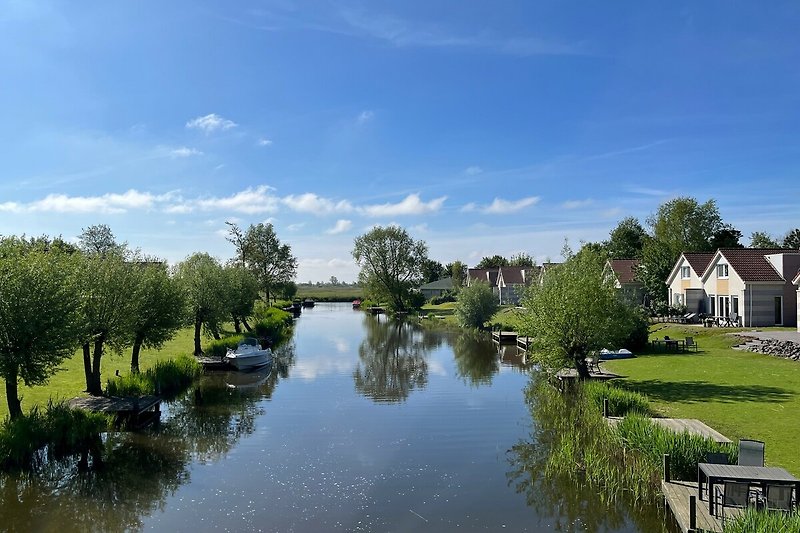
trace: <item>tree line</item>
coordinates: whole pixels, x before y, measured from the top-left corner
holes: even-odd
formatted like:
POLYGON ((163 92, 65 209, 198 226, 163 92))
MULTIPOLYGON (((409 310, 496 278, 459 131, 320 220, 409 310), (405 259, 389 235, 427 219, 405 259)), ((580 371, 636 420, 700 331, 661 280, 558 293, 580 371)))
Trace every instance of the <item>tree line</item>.
POLYGON ((118 354, 131 349, 131 372, 139 372, 139 355, 142 348, 159 348, 185 326, 194 325, 194 355, 201 354, 201 330, 218 339, 224 322, 233 322, 236 330, 251 329, 247 320, 253 313, 256 300, 262 294, 267 302, 281 285, 292 281, 296 273, 297 261, 288 245, 280 242, 271 224, 258 224, 243 231, 231 224, 230 237, 236 248, 236 257, 225 264, 206 253, 197 252, 171 268, 164 261, 148 256, 117 241, 108 225, 97 225, 84 229, 75 246, 58 237, 29 238, 12 236, 0 238, 0 346, 0 374, 6 383, 6 398, 12 419, 22 415, 19 383, 29 386, 45 384, 62 363, 81 349, 87 392, 93 395, 102 395, 101 374, 103 356, 109 351, 118 354))

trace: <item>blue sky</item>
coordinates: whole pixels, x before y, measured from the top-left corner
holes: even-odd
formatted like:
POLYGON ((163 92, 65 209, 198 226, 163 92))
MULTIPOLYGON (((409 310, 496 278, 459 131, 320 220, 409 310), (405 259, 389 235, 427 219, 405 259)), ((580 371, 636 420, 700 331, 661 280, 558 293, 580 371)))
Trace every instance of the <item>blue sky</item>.
POLYGON ((602 240, 623 216, 645 217, 677 194, 717 200, 724 219, 748 235, 757 229, 781 235, 800 220, 800 5, 796 2, 605 2, 459 1, 349 2, 280 0, 259 2, 51 2, 0 0, 0 234, 59 234, 72 239, 91 224, 108 223, 120 239, 175 263, 194 251, 207 251, 225 260, 234 252, 224 238, 226 219, 245 225, 270 220, 301 261, 298 281, 356 278, 350 254, 353 238, 376 224, 397 223, 427 242, 434 260, 476 262, 484 255, 527 252, 541 259, 558 257, 563 241, 602 240))

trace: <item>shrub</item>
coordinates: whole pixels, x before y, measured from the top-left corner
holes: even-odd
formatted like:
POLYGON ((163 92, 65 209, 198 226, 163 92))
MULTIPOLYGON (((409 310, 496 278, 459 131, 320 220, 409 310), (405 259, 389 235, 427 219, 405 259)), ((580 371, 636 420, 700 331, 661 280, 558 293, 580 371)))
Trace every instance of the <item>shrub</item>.
POLYGON ((159 395, 163 397, 173 397, 187 388, 202 372, 202 366, 192 357, 182 355, 172 359, 159 361, 152 367, 141 373, 134 373, 109 379, 107 384, 106 393, 112 396, 130 396, 159 395))
POLYGON ((644 309, 638 308, 632 315, 633 322, 630 334, 622 344, 623 347, 635 353, 640 352, 648 348, 649 340, 649 321, 646 313, 644 309))
POLYGON ((100 433, 111 426, 111 420, 107 415, 69 408, 65 401, 54 402, 50 400, 44 412, 36 406, 28 413, 14 420, 7 417, 0 426, 0 469, 22 468, 31 464, 38 451, 47 446, 46 453, 50 456, 62 456, 77 451, 88 444, 100 433))
POLYGON ((723 533, 743 533, 760 532, 783 533, 793 533, 800 532, 800 512, 780 513, 770 512, 762 510, 758 510, 752 507, 747 507, 743 513, 728 520, 723 524, 723 533))
POLYGON ((589 381, 583 384, 585 393, 589 401, 596 406, 599 411, 602 412, 604 398, 609 399, 609 416, 624 416, 627 414, 636 412, 645 415, 651 415, 652 411, 649 405, 648 399, 643 395, 639 393, 618 388, 606 382, 594 381, 589 381))
POLYGON ((258 312, 257 317, 257 322, 253 325, 253 329, 256 336, 262 339, 270 339, 273 344, 277 344, 287 338, 293 325, 293 318, 291 314, 276 308, 266 308, 258 312))
POLYGON ((429 302, 433 305, 439 305, 445 303, 453 302, 457 301, 456 295, 451 291, 447 291, 441 295, 432 297, 429 302))
POLYGON ((204 352, 207 355, 211 357, 221 358, 225 355, 228 349, 235 349, 238 345, 246 336, 242 334, 238 334, 236 335, 228 336, 221 339, 210 341, 206 346, 204 352))
POLYGON ((473 283, 472 285, 461 289, 458 296, 458 303, 455 312, 459 324, 466 327, 479 328, 483 327, 484 323, 492 317, 496 311, 498 306, 498 302, 490 286, 486 283, 473 283))

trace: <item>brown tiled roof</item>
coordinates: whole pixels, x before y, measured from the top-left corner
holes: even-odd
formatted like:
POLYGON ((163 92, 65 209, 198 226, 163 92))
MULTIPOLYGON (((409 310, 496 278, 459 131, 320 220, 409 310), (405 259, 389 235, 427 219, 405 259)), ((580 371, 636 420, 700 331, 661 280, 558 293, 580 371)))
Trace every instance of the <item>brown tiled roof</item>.
POLYGON ((639 265, 640 260, 636 259, 610 259, 611 266, 620 284, 625 283, 632 283, 637 281, 635 277, 635 267, 639 265))
POLYGON ((503 279, 506 285, 518 285, 530 283, 530 275, 533 268, 529 267, 515 267, 510 266, 506 267, 501 267, 499 270, 502 274, 503 279), (523 276, 523 271, 525 270, 529 271, 523 276))
POLYGON ((765 255, 780 253, 786 253, 788 250, 778 249, 765 249, 743 248, 741 249, 721 249, 719 250, 728 262, 731 268, 746 282, 763 281, 774 281, 779 282, 784 280, 765 257, 765 255))
POLYGON ((468 269, 468 278, 472 280, 479 280, 484 282, 488 282, 491 286, 495 286, 497 281, 498 269, 468 269))
POLYGON ((715 255, 715 252, 684 252, 683 255, 696 274, 701 277, 715 255))

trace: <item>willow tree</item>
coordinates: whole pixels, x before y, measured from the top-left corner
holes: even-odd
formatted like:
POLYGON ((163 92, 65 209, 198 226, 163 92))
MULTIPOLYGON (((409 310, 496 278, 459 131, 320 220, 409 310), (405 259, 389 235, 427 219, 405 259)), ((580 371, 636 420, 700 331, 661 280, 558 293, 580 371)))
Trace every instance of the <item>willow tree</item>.
POLYGON ((175 275, 185 292, 188 304, 189 313, 194 326, 194 355, 202 355, 201 340, 201 331, 204 324, 211 330, 228 318, 228 302, 229 292, 227 287, 225 273, 221 264, 214 258, 206 253, 195 253, 177 265, 175 275))
POLYGON ((244 325, 247 331, 252 331, 246 319, 253 315, 255 302, 259 296, 259 286, 258 282, 252 274, 246 268, 234 264, 225 267, 226 284, 229 292, 227 300, 230 317, 233 321, 236 333, 241 333, 241 325, 244 325))
POLYGON ((388 301, 390 306, 397 311, 405 311, 410 306, 412 290, 420 285, 423 278, 422 267, 427 258, 427 247, 423 241, 414 241, 405 229, 394 226, 382 227, 378 226, 367 233, 356 238, 352 254, 360 269, 359 280, 372 298, 388 301))
POLYGON ((131 363, 131 371, 135 373, 139 372, 139 356, 141 348, 159 348, 167 341, 173 338, 178 329, 185 323, 186 313, 186 297, 182 286, 174 279, 170 277, 166 263, 159 261, 145 261, 133 266, 133 274, 136 279, 136 287, 133 295, 134 307, 132 315, 131 342, 132 346, 131 363))
POLYGON ((20 381, 29 386, 45 384, 63 361, 73 355, 78 344, 80 320, 75 279, 75 257, 56 248, 46 250, 14 238, 5 238, 0 243, 0 372, 6 384, 6 396, 12 420, 22 415, 18 386, 20 381))
POLYGON ((565 252, 566 262, 548 270, 543 277, 541 284, 532 284, 529 288, 523 304, 527 310, 522 314, 520 333, 533 339, 532 357, 546 368, 554 370, 573 365, 582 379, 590 376, 585 359, 590 352, 604 348, 617 349, 628 339, 636 326, 636 310, 619 297, 612 277, 607 274, 604 257, 594 250, 586 248, 574 256, 567 248, 565 252))
POLYGON ((228 223, 229 227, 229 235, 228 240, 236 246, 236 262, 249 270, 259 283, 259 287, 268 303, 277 288, 294 280, 297 272, 297 259, 292 254, 291 248, 288 244, 282 243, 276 234, 272 224, 263 224, 251 225, 243 232, 236 224, 228 223))

